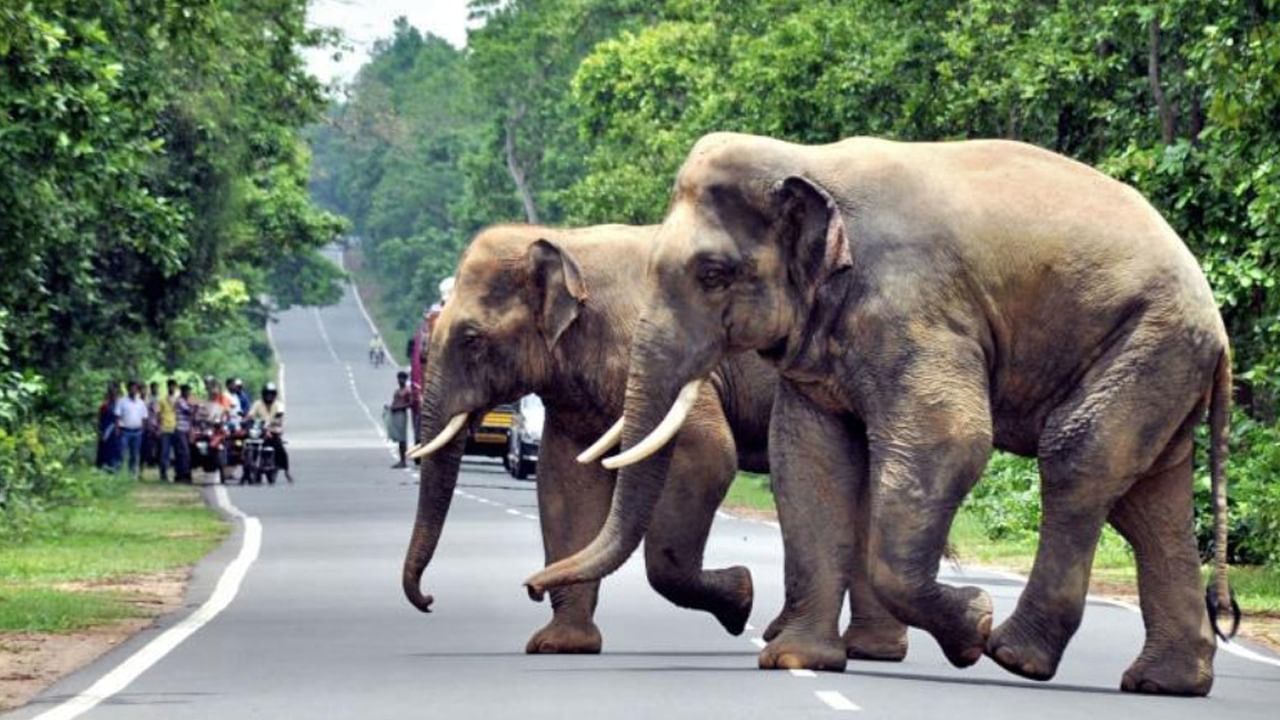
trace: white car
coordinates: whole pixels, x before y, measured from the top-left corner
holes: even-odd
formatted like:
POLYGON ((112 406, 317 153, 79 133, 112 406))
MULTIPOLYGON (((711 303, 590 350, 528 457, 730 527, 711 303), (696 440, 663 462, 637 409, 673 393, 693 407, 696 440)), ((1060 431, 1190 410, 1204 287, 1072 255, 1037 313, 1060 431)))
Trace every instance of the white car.
POLYGON ((504 460, 504 466, 512 476, 519 480, 524 480, 536 473, 536 469, 545 417, 545 409, 539 397, 531 394, 523 397, 516 405, 509 436, 508 448, 504 460))

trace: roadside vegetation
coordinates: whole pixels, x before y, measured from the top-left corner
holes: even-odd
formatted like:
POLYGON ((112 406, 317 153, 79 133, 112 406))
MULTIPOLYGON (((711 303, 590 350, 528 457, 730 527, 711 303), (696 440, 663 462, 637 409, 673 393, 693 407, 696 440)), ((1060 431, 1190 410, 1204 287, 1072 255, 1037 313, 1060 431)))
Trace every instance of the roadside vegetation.
POLYGON ((292 305, 333 303, 341 294, 341 273, 317 251, 346 231, 346 221, 313 205, 307 191, 310 157, 300 129, 321 117, 327 101, 320 84, 307 73, 299 49, 332 44, 334 33, 305 26, 306 0, 159 0, 151 2, 49 0, 0 4, 0 226, 0 547, 29 538, 47 513, 90 500, 84 468, 94 461, 95 415, 108 383, 176 377, 201 394, 199 377, 240 377, 255 390, 270 376, 272 360, 265 333, 271 311, 292 305))
POLYGON ((122 475, 110 475, 92 469, 71 474, 78 488, 79 502, 42 512, 20 540, 0 545, 0 642, 6 632, 67 632, 131 617, 153 616, 142 582, 162 572, 187 569, 222 540, 228 528, 202 501, 193 487, 133 481, 122 475))
MULTIPOLYGON (((1023 140, 1066 154, 1133 185, 1151 200, 1200 260, 1223 312, 1235 354, 1236 403, 1228 474, 1231 500, 1231 555, 1236 589, 1250 610, 1274 609, 1280 558, 1280 287, 1280 85, 1275 80, 1280 48, 1280 0, 1212 4, 1193 0, 1138 2, 795 0, 475 0, 471 10, 483 24, 470 32, 465 52, 403 23, 378 44, 347 95, 309 135, 316 153, 311 189, 318 202, 352 221, 368 265, 381 281, 379 319, 411 330, 469 237, 482 225, 506 221, 576 224, 611 222, 650 223, 661 220, 675 171, 696 138, 714 129, 758 133, 809 144, 863 134, 913 141, 989 137, 1023 140)), ((959 517, 955 534, 962 556, 1017 568, 1030 567, 1039 516, 1038 481, 1030 461, 998 455, 959 517)), ((1109 533, 1098 555, 1099 576, 1133 574, 1126 545, 1109 533)), ((770 505, 766 480, 747 477, 734 485, 729 501, 754 509, 770 505)), ((1210 554, 1208 482, 1202 469, 1196 478, 1200 548, 1210 554)))

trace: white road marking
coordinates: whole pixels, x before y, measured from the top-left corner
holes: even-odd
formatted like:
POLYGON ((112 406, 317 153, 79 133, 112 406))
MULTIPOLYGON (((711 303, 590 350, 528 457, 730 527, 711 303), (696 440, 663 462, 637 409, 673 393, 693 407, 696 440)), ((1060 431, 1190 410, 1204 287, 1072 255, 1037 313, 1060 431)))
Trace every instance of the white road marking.
POLYGON ((529 514, 521 514, 521 516, 527 519, 533 520, 536 521, 539 519, 537 515, 529 514))
POLYGON ((375 418, 369 407, 365 402, 359 392, 351 365, 341 361, 329 338, 319 308, 313 308, 314 317, 322 339, 333 360, 344 367, 348 377, 349 386, 353 396, 370 422, 379 438, 386 444, 390 455, 393 459, 398 459, 398 449, 389 441, 382 423, 375 418))
POLYGON ((766 641, 761 638, 756 637, 750 639, 750 642, 756 646, 756 647, 761 649, 765 648, 767 644, 766 641))
POLYGON ((517 510, 510 508, 509 508, 505 510, 507 514, 518 516, 522 514, 517 510))
POLYGON ((788 670, 793 677, 813 678, 817 676, 815 671, 809 669, 798 668, 788 670))
POLYGON ((287 402, 285 378, 285 363, 279 358, 281 357, 275 342, 270 320, 266 326, 266 335, 268 340, 268 344, 277 363, 277 381, 276 381, 279 398, 282 402, 287 402))
MULTIPOLYGON (((1243 659, 1280 668, 1280 659, 1270 657, 1238 644, 1216 638, 1218 648, 1228 653, 1243 659)), ((1088 594, 1087 599, 1093 601, 1126 610, 1138 614, 1142 613, 1140 607, 1125 601, 1088 594)), ((1005 571, 980 568, 984 571, 996 576, 1020 582, 1024 585, 1027 581, 1026 577, 1018 574, 1005 571)))
POLYGON ((752 631, 756 629, 754 625, 748 623, 746 624, 745 625, 745 629, 749 631, 752 631))
POLYGON ((860 711, 861 707, 851 701, 838 691, 830 690, 824 690, 820 691, 815 691, 815 695, 832 709, 840 711, 860 711))
MULTIPOLYGON (((345 253, 339 251, 339 264, 342 269, 349 274, 348 281, 352 294, 355 299, 358 308, 372 332, 381 338, 381 333, 374 322, 363 303, 357 286, 345 264, 345 253)), ((393 368, 398 370, 402 368, 390 352, 386 352, 387 359, 393 368)))
POLYGON ((256 517, 248 516, 230 503, 224 487, 218 485, 214 491, 218 504, 231 515, 241 520, 244 530, 242 545, 237 557, 226 567, 218 581, 213 594, 194 612, 152 640, 81 693, 59 705, 37 716, 35 720, 70 720, 90 710, 105 700, 120 692, 185 640, 225 609, 236 596, 248 570, 260 553, 262 538, 262 525, 256 517))

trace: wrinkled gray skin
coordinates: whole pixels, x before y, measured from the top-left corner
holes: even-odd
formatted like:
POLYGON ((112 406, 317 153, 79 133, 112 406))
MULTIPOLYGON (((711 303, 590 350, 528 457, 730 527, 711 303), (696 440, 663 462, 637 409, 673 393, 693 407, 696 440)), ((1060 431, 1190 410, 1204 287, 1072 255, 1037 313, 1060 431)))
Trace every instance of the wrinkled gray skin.
MULTIPOLYGON (((574 459, 621 414, 630 345, 646 287, 643 270, 652 249, 655 227, 602 226, 570 230, 508 224, 481 232, 462 256, 454 291, 433 332, 427 357, 422 438, 432 438, 447 419, 462 411, 477 417, 487 408, 534 391, 544 399, 547 413, 539 459, 537 491, 546 559, 549 564, 583 548, 603 525, 613 492, 615 473, 596 464, 582 465, 574 459)), ((710 611, 730 633, 741 634, 752 606, 752 580, 746 567, 702 570, 704 547, 714 514, 738 468, 767 473, 767 427, 778 374, 754 355, 739 355, 717 364, 693 415, 675 442, 666 487, 648 529, 645 560, 649 581, 658 592, 678 606, 710 611)), ((423 461, 417 519, 404 567, 404 593, 424 612, 433 600, 420 592, 420 580, 438 542, 457 477, 460 440, 423 461)), ((593 621, 598 582, 552 591, 553 619, 530 638, 525 649, 531 653, 599 653, 602 636, 593 621)), ((905 655, 905 627, 887 615, 864 586, 861 597, 851 598, 857 620, 848 632, 849 654, 893 661, 905 655)))
MULTIPOLYGON (((1146 642, 1120 684, 1127 691, 1203 695, 1211 689, 1214 642, 1204 605, 1192 525, 1192 441, 1195 426, 1210 407, 1216 525, 1225 532, 1225 434, 1230 378, 1227 337, 1211 291, 1193 256, 1155 210, 1135 191, 1081 164, 1030 146, 1002 141, 909 144, 858 137, 827 146, 802 146, 748 135, 714 134, 699 141, 682 167, 650 266, 652 289, 633 345, 625 408, 624 448, 637 444, 664 416, 683 383, 703 376, 729 354, 753 349, 776 364, 783 376, 773 410, 769 452, 786 548, 788 605, 798 612, 760 654, 760 666, 838 669, 845 663, 836 628, 842 575, 856 554, 856 536, 828 531, 834 500, 871 505, 870 578, 875 593, 895 617, 930 632, 957 667, 975 663, 984 652, 1008 670, 1035 679, 1050 679, 1082 617, 1093 555, 1104 522, 1114 525, 1135 549, 1146 642), (1030 579, 1013 615, 992 631, 991 599, 978 588, 940 585, 936 572, 954 512, 979 477, 993 446, 1039 459, 1043 508, 1040 543, 1030 579)), ((601 577, 626 558, 646 526, 672 454, 670 445, 620 474, 611 517, 590 547, 529 579, 532 590, 601 577)))

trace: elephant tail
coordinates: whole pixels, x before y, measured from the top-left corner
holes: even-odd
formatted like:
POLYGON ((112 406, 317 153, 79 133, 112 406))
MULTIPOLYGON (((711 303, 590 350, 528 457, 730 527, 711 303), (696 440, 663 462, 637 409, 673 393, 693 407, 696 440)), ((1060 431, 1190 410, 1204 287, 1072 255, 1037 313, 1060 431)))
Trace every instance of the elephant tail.
POLYGON ((1209 406, 1210 444, 1209 448, 1214 530, 1214 571, 1210 586, 1206 592, 1206 602, 1211 623, 1216 634, 1225 640, 1235 635, 1240 621, 1240 610, 1229 584, 1228 571, 1228 509, 1225 467, 1227 457, 1232 385, 1230 350, 1224 349, 1216 368, 1209 406), (1219 623, 1219 613, 1229 610, 1233 616, 1229 631, 1224 632, 1219 623))

